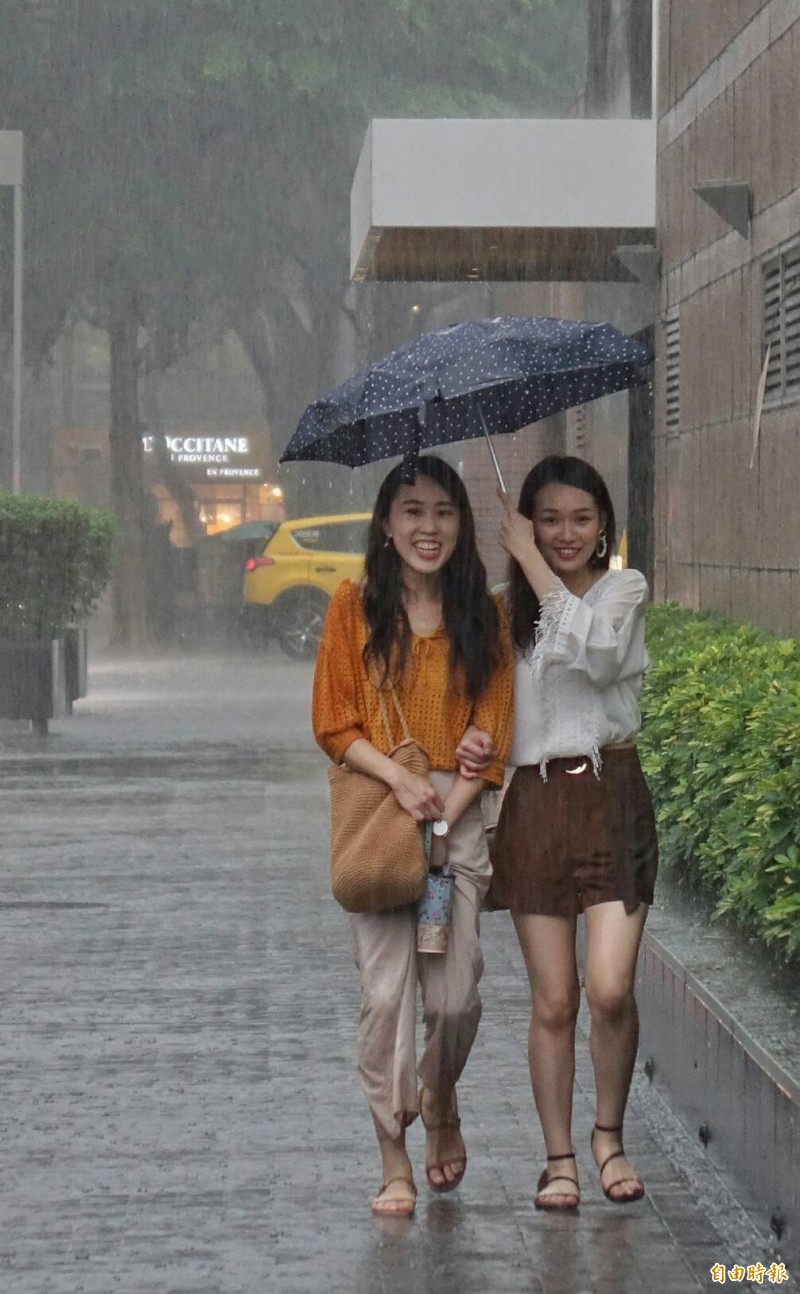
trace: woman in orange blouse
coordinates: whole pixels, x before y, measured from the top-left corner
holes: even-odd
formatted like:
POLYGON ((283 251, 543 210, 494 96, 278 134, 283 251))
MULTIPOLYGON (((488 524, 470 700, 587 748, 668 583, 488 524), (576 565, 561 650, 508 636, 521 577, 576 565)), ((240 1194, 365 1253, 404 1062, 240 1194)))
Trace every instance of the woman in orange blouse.
POLYGON ((411 1216, 417 1195, 405 1143, 405 1129, 420 1112, 426 1129, 426 1177, 432 1191, 450 1191, 458 1185, 466 1169, 466 1152, 460 1131, 455 1088, 475 1037, 482 1009, 477 987, 483 966, 478 934, 478 912, 491 875, 478 797, 487 784, 501 785, 511 735, 512 653, 502 604, 487 592, 486 573, 477 551, 472 512, 461 479, 443 460, 427 455, 417 461, 414 482, 404 482, 402 464, 391 471, 380 488, 368 536, 364 579, 360 587, 346 580, 332 598, 318 655, 313 692, 313 727, 318 742, 332 759, 387 782, 402 807, 417 821, 437 822, 430 865, 436 869, 449 863, 456 881, 448 950, 443 956, 416 953, 415 907, 348 917, 355 962, 361 975, 362 1003, 359 1036, 359 1074, 372 1114, 382 1158, 382 1185, 371 1209, 380 1215, 411 1216), (377 690, 393 683, 413 737, 429 752, 431 770, 427 778, 405 771, 387 757, 390 746, 382 719, 377 690), (479 778, 461 775, 459 759, 475 760, 477 728, 491 739, 479 778), (415 1050, 417 984, 424 1004, 425 1048, 417 1068, 415 1050))

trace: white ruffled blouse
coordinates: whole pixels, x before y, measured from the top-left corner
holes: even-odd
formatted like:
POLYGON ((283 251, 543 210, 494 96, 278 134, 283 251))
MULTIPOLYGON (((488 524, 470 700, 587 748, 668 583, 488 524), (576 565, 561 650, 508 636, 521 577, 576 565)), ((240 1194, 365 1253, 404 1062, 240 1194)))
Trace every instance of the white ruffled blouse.
POLYGON ((638 699, 648 661, 645 645, 645 610, 649 592, 644 577, 635 570, 608 570, 581 599, 561 585, 543 600, 535 642, 525 654, 518 653, 515 665, 514 732, 510 763, 516 766, 538 764, 544 778, 549 759, 585 755, 590 756, 596 775, 601 767, 601 747, 632 739, 642 724, 638 699))

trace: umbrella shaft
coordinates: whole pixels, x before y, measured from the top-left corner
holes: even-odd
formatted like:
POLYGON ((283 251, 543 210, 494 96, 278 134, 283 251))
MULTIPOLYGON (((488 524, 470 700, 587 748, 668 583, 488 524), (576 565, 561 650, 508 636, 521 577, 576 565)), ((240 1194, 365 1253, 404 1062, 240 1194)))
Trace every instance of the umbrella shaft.
POLYGON ((479 416, 489 451, 500 488, 505 493, 507 493, 506 487, 502 473, 491 438, 482 409, 476 401, 479 416))

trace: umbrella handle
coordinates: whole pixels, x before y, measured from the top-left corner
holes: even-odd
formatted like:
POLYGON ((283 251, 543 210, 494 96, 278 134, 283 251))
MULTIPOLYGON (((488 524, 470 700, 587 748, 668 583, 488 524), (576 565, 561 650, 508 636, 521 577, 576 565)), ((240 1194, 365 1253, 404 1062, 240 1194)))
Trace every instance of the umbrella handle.
POLYGON ((488 427, 482 410, 480 404, 476 401, 476 406, 486 441, 500 488, 504 493, 508 493, 506 487, 502 473, 490 435, 488 427))

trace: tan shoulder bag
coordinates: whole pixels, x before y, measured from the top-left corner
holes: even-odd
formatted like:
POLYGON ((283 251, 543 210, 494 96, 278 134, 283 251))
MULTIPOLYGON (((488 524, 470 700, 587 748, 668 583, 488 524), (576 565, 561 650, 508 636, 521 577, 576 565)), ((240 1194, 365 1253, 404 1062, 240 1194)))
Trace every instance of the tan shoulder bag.
MULTIPOLYGON (((423 828, 401 806, 385 782, 339 764, 328 770, 331 804, 330 878, 333 896, 347 912, 375 914, 417 902, 425 889, 427 872, 423 828)), ((389 751, 389 756, 404 768, 423 777, 430 771, 428 754, 412 737, 393 684, 389 687, 403 730, 403 740, 389 751)), ((383 692, 379 691, 379 700, 388 743, 392 743, 392 733, 383 692)))

